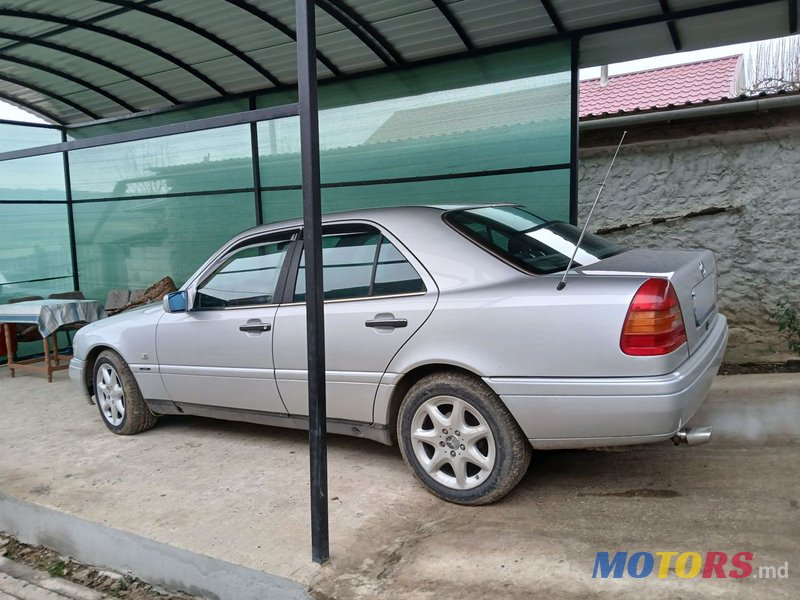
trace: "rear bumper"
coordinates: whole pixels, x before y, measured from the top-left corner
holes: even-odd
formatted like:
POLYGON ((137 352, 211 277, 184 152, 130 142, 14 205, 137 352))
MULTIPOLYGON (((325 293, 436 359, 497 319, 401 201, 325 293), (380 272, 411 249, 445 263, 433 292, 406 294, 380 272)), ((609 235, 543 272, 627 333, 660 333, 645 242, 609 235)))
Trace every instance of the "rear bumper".
POLYGON ((675 371, 667 375, 648 377, 581 378, 484 378, 485 382, 499 395, 517 421, 534 448, 573 448, 648 443, 669 439, 693 416, 705 398, 722 360, 727 342, 727 321, 723 315, 717 315, 707 338, 696 352, 675 371))

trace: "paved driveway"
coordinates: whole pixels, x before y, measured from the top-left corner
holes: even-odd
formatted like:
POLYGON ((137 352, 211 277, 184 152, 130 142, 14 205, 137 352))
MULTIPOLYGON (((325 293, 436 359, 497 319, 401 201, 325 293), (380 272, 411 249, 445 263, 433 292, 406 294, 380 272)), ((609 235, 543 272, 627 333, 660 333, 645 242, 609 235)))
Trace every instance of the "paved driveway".
MULTIPOLYGON (((322 595, 345 598, 529 598, 533 595, 584 598, 611 592, 620 597, 702 597, 795 598, 800 595, 800 375, 720 376, 695 422, 715 425, 715 437, 708 446, 674 448, 669 444, 612 451, 535 452, 531 469, 517 490, 498 505, 477 508, 457 507, 433 498, 414 481, 395 449, 360 440, 331 436, 329 446, 331 540, 332 562, 321 569, 310 562, 307 439, 303 432, 190 418, 165 418, 153 431, 126 439, 105 432, 94 407, 83 402, 62 372, 50 386, 37 374, 22 374, 11 380, 0 367, 0 492, 189 550, 303 582, 322 595), (647 578, 592 579, 597 552, 608 552, 610 561, 616 552, 725 552, 729 562, 735 553, 752 552, 753 573, 744 578, 681 578, 691 567, 672 568, 660 580, 657 565, 647 578), (755 579, 759 566, 779 567, 788 566, 788 579, 755 579)), ((634 573, 641 573, 649 560, 640 554, 634 573)))

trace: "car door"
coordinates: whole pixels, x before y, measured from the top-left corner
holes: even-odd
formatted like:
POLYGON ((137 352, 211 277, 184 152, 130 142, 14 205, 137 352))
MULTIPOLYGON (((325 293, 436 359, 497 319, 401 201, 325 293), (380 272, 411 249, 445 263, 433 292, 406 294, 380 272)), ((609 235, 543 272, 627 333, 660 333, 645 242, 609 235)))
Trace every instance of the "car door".
MULTIPOLYGON (((373 419, 373 404, 380 379, 392 358, 426 320, 436 303, 438 289, 423 267, 387 232, 367 224, 345 224, 323 228, 323 279, 325 304, 327 418, 371 423, 373 419)), ((297 265, 287 279, 287 290, 295 289, 288 302, 278 308, 273 339, 277 385, 290 415, 308 415, 306 329, 304 257, 298 251, 295 261, 297 265)))
POLYGON ((158 323, 156 334, 157 351, 162 379, 172 401, 228 409, 248 410, 285 415, 286 411, 277 389, 272 358, 272 330, 277 307, 276 295, 285 277, 285 260, 294 234, 290 232, 244 241, 217 261, 189 289, 192 305, 189 311, 165 314, 158 323))

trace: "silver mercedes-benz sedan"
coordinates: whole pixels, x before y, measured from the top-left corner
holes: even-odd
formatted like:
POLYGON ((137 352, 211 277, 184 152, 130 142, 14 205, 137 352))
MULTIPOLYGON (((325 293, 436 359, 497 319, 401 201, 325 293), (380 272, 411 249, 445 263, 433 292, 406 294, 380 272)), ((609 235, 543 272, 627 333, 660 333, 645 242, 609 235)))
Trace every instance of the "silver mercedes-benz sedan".
MULTIPOLYGON (((709 440, 710 428, 684 427, 703 401, 721 362, 727 339, 726 318, 717 311, 717 276, 714 255, 708 250, 628 250, 588 233, 576 249, 581 231, 569 224, 544 220, 516 205, 392 207, 326 215, 323 241, 328 431, 398 445, 413 473, 433 494, 460 504, 488 504, 507 494, 526 473, 533 449, 597 447, 673 440, 695 443, 709 440), (574 253, 576 258, 563 286, 558 285, 574 253)), ((302 223, 298 220, 254 228, 235 236, 193 274, 182 288, 162 301, 87 325, 76 333, 70 375, 97 405, 104 425, 117 434, 133 434, 152 428, 161 414, 187 414, 305 429, 308 423, 305 297, 302 223)))

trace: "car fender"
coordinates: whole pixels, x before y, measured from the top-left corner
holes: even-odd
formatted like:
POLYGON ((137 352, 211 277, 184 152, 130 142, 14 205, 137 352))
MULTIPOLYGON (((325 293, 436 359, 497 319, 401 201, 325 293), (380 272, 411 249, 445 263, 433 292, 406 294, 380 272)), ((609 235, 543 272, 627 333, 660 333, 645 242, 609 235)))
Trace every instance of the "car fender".
MULTIPOLYGON (((156 351, 156 326, 163 314, 163 308, 158 304, 135 309, 86 325, 77 332, 73 340, 74 356, 84 363, 89 372, 93 369, 94 359, 102 350, 109 349, 120 355, 130 368, 140 387, 144 398, 168 399, 160 376, 156 351)), ((83 377, 88 380, 90 372, 83 377)))

